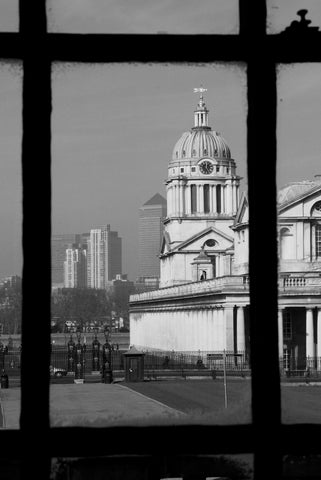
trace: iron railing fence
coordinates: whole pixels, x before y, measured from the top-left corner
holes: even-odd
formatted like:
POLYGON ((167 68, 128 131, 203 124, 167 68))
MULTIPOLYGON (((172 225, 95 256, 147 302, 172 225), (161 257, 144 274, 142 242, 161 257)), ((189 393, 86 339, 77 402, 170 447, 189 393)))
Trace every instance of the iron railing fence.
POLYGON ((280 370, 280 374, 284 376, 294 376, 315 377, 313 378, 321 377, 321 357, 313 356, 314 357, 296 356, 289 356, 285 355, 279 359, 280 370))
POLYGON ((1 373, 4 369, 9 376, 14 377, 20 377, 21 359, 21 349, 6 349, 6 351, 0 352, 0 365, 1 373))
MULTIPOLYGON (((224 368, 224 356, 222 351, 191 351, 187 352, 167 351, 156 351, 144 350, 144 366, 145 370, 200 370, 222 371, 224 368)), ((321 378, 321 357, 307 357, 303 356, 297 357, 284 356, 279 358, 280 372, 281 376, 294 376, 310 378, 321 378)), ((9 377, 20 377, 21 361, 21 349, 10 349, 4 353, 0 352, 0 371, 5 370, 9 377)), ((250 373, 251 369, 248 354, 241 351, 236 352, 225 351, 225 366, 227 372, 240 372, 245 371, 250 373)), ((68 373, 68 352, 66 346, 55 346, 51 351, 51 359, 50 364, 53 369, 60 370, 64 373, 68 373)), ((90 344, 83 353, 82 368, 84 377, 89 377, 95 369, 93 358, 93 349, 90 344)), ((112 370, 116 371, 123 372, 125 367, 124 351, 120 350, 111 350, 111 364, 112 370)), ((102 372, 103 360, 103 353, 100 349, 98 362, 100 374, 102 372)), ((33 373, 37 372, 38 366, 35 364, 33 373)))
MULTIPOLYGON (((145 369, 199 369, 220 370, 224 370, 224 353, 221 351, 191 351, 187 352, 165 351, 147 351, 146 349, 144 359, 144 365, 145 369)), ((239 352, 225 351, 225 366, 227 370, 249 370, 249 360, 245 352, 239 352)))

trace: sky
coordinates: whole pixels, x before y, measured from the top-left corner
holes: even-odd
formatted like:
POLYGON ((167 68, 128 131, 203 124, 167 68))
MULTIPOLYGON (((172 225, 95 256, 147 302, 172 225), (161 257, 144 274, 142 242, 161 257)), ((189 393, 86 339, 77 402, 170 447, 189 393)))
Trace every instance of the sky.
MULTIPOLYGON (((133 280, 137 274, 138 208, 157 192, 165 196, 164 182, 173 148, 180 135, 193 126, 193 111, 198 101, 192 89, 202 84, 208 89, 204 97, 210 112, 210 125, 224 136, 237 163, 237 173, 243 177, 242 188, 246 188, 246 81, 242 65, 219 66, 175 65, 106 65, 56 64, 53 70, 53 104, 52 127, 53 233, 85 232, 93 226, 110 223, 123 239, 123 270, 133 280)), ((309 65, 284 66, 279 69, 278 96, 278 187, 295 180, 312 179, 315 174, 321 173, 319 153, 321 145, 319 129, 321 111, 320 104, 321 66, 309 65)), ((20 155, 21 129, 21 70, 18 64, 2 63, 0 67, 0 222, 1 227, 0 278, 13 274, 21 274, 21 180, 20 155)), ((97 15, 109 5, 108 23, 123 32, 129 27, 138 30, 148 23, 152 31, 171 31, 176 24, 168 19, 179 15, 179 0, 172 1, 173 8, 169 9, 169 2, 117 1, 118 11, 114 1, 56 0, 48 3, 51 17, 49 24, 53 31, 87 31, 102 31, 108 28, 105 15, 97 15), (139 14, 139 3, 145 8, 139 14), (138 7, 130 11, 129 5, 138 7), (128 16, 133 20, 128 24, 128 16)), ((317 1, 269 0, 270 10, 271 34, 295 20, 295 12, 302 7, 308 7, 313 25, 321 25, 321 5, 317 11, 317 1)), ((17 28, 17 14, 13 1, 0 0, 0 30, 17 28)), ((222 9, 223 1, 215 3, 217 15, 221 14, 220 28, 227 28, 222 19, 230 17, 230 34, 235 28, 232 12, 237 2, 226 3, 226 17, 222 9)), ((189 13, 180 16, 179 28, 182 33, 194 32, 191 26, 191 9, 189 13)), ((209 25, 205 19, 197 23, 199 31, 208 31, 209 25)), ((199 16, 207 1, 197 3, 199 16)), ((214 21, 213 29, 218 28, 214 21)))
POLYGON ((123 239, 123 270, 132 280, 137 276, 138 218, 140 207, 157 192, 166 197, 164 182, 167 176, 167 168, 176 142, 184 131, 188 130, 194 125, 193 113, 199 98, 193 92, 193 88, 203 84, 208 90, 205 97, 210 113, 210 124, 224 136, 239 162, 239 174, 245 178, 246 148, 246 84, 244 70, 238 66, 223 67, 180 66, 134 65, 71 65, 67 68, 57 63, 53 77, 53 111, 52 124, 53 140, 52 149, 53 159, 52 170, 53 192, 53 232, 58 233, 84 232, 102 223, 110 223, 123 239))

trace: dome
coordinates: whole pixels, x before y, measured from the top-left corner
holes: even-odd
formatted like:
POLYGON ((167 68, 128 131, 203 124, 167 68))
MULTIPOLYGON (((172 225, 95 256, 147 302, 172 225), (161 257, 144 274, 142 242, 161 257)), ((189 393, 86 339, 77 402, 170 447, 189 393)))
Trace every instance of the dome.
POLYGON ((206 156, 221 159, 231 159, 231 152, 225 140, 218 132, 213 131, 209 128, 202 128, 197 128, 193 129, 189 132, 184 132, 183 134, 174 147, 172 158, 173 160, 189 158, 201 158, 206 156))

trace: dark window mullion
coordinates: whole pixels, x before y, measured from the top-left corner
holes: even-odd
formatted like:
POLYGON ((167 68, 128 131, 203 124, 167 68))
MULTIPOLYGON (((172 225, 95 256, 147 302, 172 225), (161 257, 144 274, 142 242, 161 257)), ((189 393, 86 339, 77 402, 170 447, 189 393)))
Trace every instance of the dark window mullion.
POLYGON ((250 261, 250 318, 252 389, 252 404, 253 424, 255 435, 255 479, 275 478, 280 474, 281 460, 279 456, 280 420, 280 383, 278 357, 277 306, 278 299, 277 282, 276 187, 276 68, 273 59, 264 48, 265 42, 262 42, 260 52, 248 61, 248 162, 250 243, 249 247, 250 261))
POLYGON ((23 52, 23 106, 22 117, 23 127, 22 150, 23 212, 22 240, 23 244, 23 289, 22 334, 21 391, 21 409, 20 424, 23 447, 22 478, 49 478, 50 453, 48 440, 49 420, 49 385, 51 262, 50 242, 51 236, 51 192, 50 169, 50 125, 51 103, 51 65, 42 48, 46 33, 46 21, 45 0, 30 2, 20 0, 20 36, 23 52))

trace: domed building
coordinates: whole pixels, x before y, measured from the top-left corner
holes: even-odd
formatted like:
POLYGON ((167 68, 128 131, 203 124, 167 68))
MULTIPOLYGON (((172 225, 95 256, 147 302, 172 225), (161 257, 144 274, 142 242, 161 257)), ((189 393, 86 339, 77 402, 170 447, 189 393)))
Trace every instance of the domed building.
POLYGON ((200 99, 194 114, 194 126, 189 132, 184 132, 175 145, 168 169, 168 177, 166 182, 167 194, 167 218, 164 224, 164 238, 160 256, 161 262, 161 274, 160 285, 164 287, 198 280, 203 274, 207 279, 219 276, 231 274, 233 236, 230 229, 239 204, 239 189, 240 177, 236 175, 236 165, 231 155, 230 149, 223 137, 209 126, 209 112, 207 108, 201 91, 200 99), (201 269, 194 263, 195 257, 204 246, 211 263, 205 268, 201 269))
MULTIPOLYGON (((240 177, 236 173, 236 165, 231 155, 231 151, 223 137, 209 127, 209 113, 201 94, 194 116, 194 127, 188 132, 184 132, 176 144, 168 166, 167 191, 167 217, 164 223, 164 235, 160 254, 161 276, 161 289, 130 296, 130 343, 141 349, 175 351, 203 352, 206 360, 208 352, 221 352, 225 350, 231 354, 236 368, 240 360, 244 366, 249 357, 249 205, 246 192, 239 194, 240 177)), ((307 180, 288 184, 278 192, 279 295, 279 353, 283 370, 321 370, 321 176, 316 175, 313 181, 307 180)), ((258 256, 264 270, 264 251, 258 256)))

